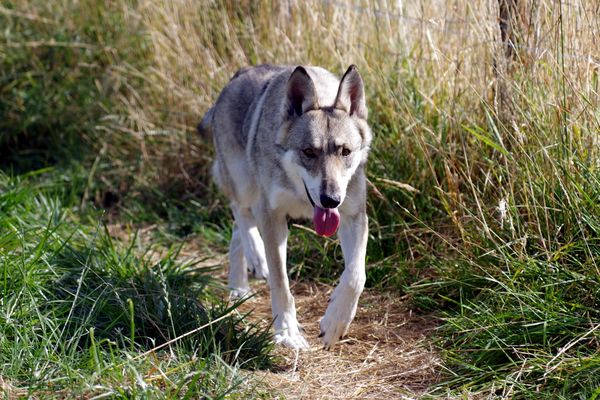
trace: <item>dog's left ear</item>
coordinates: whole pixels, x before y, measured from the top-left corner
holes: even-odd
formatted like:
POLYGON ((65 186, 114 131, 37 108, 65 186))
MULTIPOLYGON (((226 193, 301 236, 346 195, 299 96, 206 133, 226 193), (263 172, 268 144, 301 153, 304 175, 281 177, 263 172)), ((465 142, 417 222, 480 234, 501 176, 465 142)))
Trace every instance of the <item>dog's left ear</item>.
POLYGON ((363 81, 355 65, 350 65, 341 80, 338 91, 334 107, 345 111, 350 114, 366 120, 368 115, 367 107, 365 103, 364 86, 363 81))

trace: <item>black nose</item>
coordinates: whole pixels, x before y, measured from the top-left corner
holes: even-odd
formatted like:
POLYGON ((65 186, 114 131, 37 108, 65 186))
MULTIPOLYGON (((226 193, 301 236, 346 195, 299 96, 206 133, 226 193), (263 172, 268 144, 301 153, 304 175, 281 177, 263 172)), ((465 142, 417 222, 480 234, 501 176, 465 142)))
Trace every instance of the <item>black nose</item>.
POLYGON ((321 194, 320 197, 320 201, 322 206, 326 208, 336 208, 340 203, 340 199, 338 195, 334 195, 332 196, 325 194, 321 194))

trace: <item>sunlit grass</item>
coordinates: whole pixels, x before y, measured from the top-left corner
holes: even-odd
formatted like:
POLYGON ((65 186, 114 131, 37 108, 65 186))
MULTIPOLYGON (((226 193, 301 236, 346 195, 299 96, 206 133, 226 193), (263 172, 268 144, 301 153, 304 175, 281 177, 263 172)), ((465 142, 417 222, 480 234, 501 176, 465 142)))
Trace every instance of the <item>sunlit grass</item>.
MULTIPOLYGON (((210 182, 211 146, 196 136, 194 127, 238 67, 265 62, 321 65, 340 75, 351 62, 357 65, 364 79, 375 138, 368 167, 370 232, 367 285, 408 295, 415 309, 436 313, 445 319, 436 337, 446 356, 448 379, 436 390, 527 397, 591 397, 597 394, 600 225, 599 96, 596 43, 599 32, 596 13, 587 2, 560 3, 544 1, 523 5, 523 32, 513 60, 507 63, 499 36, 497 2, 353 3, 330 1, 280 2, 113 1, 52 4, 32 0, 2 3, 0 25, 5 26, 0 44, 0 147, 9 157, 1 160, 5 168, 21 172, 78 155, 72 172, 56 178, 55 196, 45 196, 27 210, 60 210, 52 219, 45 212, 35 218, 41 238, 53 239, 51 221, 69 221, 84 209, 109 209, 104 220, 160 224, 155 240, 168 247, 189 236, 200 237, 207 250, 225 251, 231 226, 226 202, 210 182), (50 207, 62 195, 68 207, 50 207)), ((292 227, 290 276, 334 281, 343 265, 337 241, 319 239, 304 229, 292 227)), ((11 259, 11 270, 4 268, 4 291, 13 276, 32 284, 21 295, 49 296, 29 274, 13 275, 18 262, 11 259)), ((88 243, 111 247, 98 219, 85 223, 88 243)), ((36 254, 36 241, 24 238, 18 229, 0 242, 36 254)), ((23 191, 11 180, 13 186, 7 207, 35 198, 37 188, 23 191)), ((58 328, 50 326, 39 332, 39 341, 51 338, 58 328)), ((24 211, 16 211, 4 219, 17 227, 24 211)), ((94 255, 105 267, 113 255, 100 252, 94 255)), ((116 272, 106 267, 99 276, 106 282, 116 272)), ((122 348, 133 342, 124 329, 122 348)), ((128 277, 127 291, 135 286, 136 277, 128 277)), ((157 272, 165 263, 142 267, 157 272)), ((85 252, 70 260, 83 263, 85 252)), ((76 230, 63 233, 84 237, 76 230)))

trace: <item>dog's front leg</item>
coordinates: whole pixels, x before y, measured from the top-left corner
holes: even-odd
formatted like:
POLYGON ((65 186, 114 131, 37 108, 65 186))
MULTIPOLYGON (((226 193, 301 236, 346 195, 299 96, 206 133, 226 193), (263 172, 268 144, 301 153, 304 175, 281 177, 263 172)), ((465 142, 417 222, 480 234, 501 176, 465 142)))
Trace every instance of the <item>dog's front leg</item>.
POLYGON ((342 218, 339 233, 345 264, 345 268, 338 285, 331 296, 328 308, 320 323, 321 337, 323 338, 324 346, 328 349, 347 333, 349 326, 355 315, 359 297, 363 290, 366 278, 365 269, 365 262, 368 233, 368 220, 364 210, 353 217, 342 218))
POLYGON ((309 347, 308 343, 300 332, 296 316, 295 304, 289 286, 286 267, 286 251, 288 232, 287 221, 285 215, 281 215, 276 212, 264 208, 257 212, 261 236, 265 244, 265 249, 269 274, 268 280, 271 292, 271 300, 275 334, 274 339, 276 343, 280 343, 288 347, 298 349, 305 349, 309 347))

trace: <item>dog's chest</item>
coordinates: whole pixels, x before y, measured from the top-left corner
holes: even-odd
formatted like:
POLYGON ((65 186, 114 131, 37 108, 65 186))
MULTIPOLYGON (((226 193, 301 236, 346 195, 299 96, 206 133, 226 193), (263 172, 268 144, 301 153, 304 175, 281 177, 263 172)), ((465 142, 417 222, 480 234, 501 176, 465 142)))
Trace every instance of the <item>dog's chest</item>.
POLYGON ((313 208, 307 198, 301 198, 292 190, 283 188, 279 188, 273 191, 272 191, 269 197, 269 202, 272 209, 285 214, 294 219, 308 218, 312 218, 313 208))

